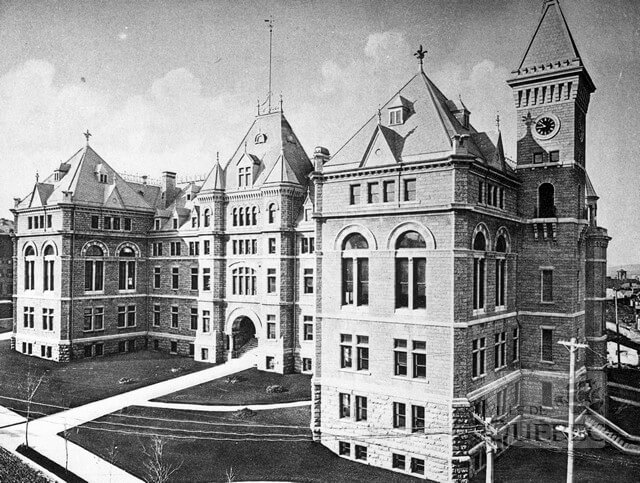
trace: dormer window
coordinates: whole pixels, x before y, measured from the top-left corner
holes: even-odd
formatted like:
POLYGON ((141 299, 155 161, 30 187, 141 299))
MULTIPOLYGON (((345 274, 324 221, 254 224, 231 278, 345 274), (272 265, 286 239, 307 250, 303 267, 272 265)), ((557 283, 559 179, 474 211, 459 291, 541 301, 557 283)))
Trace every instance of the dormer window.
POLYGON ((103 173, 99 173, 98 175, 98 179, 100 183, 105 184, 109 183, 108 182, 108 178, 107 175, 103 173))
POLYGON ((260 133, 256 135, 255 140, 255 144, 262 144, 266 142, 267 138, 266 134, 260 133))
POLYGON ((403 124, 404 120, 403 111, 405 110, 402 108, 397 108, 389 111, 389 124, 392 125, 396 125, 403 124))
POLYGON ((161 226, 161 220, 159 219, 155 219, 154 221, 155 223, 155 227, 154 225, 155 230, 160 230, 161 226))
POLYGON ((251 166, 245 167, 240 167, 238 171, 238 187, 250 187, 252 183, 251 180, 251 166))

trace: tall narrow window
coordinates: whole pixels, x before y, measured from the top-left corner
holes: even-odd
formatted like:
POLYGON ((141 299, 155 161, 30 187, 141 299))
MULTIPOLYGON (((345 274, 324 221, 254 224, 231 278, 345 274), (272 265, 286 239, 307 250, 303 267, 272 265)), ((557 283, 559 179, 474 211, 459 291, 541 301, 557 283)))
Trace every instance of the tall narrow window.
POLYGON ((555 217, 556 213, 554 197, 554 186, 549 183, 544 183, 539 186, 538 191, 538 218, 548 218, 555 217))
POLYGON ((541 275, 541 298, 542 302, 553 302, 553 270, 549 269, 543 269, 541 275))
POLYGON ((154 267, 154 271, 153 286, 154 289, 159 289, 161 285, 161 267, 154 267))
POLYGON ((425 406, 420 406, 412 405, 412 429, 411 427, 412 432, 424 432, 425 426, 425 406))
POLYGON ((303 294, 313 294, 314 290, 314 283, 313 268, 305 268, 303 278, 303 294))
POLYGON ((275 223, 276 207, 276 205, 274 204, 270 204, 268 208, 268 223, 271 224, 275 223))
POLYGON ((356 396, 355 401, 356 417, 356 421, 367 421, 367 407, 368 405, 367 398, 362 396, 356 396))
POLYGON ((203 219, 203 221, 204 227, 208 227, 210 226, 211 212, 208 208, 204 210, 203 219))
POLYGON ((404 429, 406 426, 406 403, 393 402, 393 427, 395 428, 404 429))
POLYGON ((161 306, 157 304, 153 306, 153 326, 160 326, 161 314, 161 306))
POLYGON ((203 269, 203 282, 202 287, 203 285, 203 291, 210 291, 211 289, 210 280, 211 282, 211 269, 206 267, 204 268, 203 269))
POLYGON ((518 361, 520 357, 520 348, 519 327, 514 327, 512 335, 513 349, 512 356, 513 354, 512 361, 514 362, 518 361))
POLYGON ((85 261, 85 291, 102 291, 104 282, 104 252, 99 246, 93 245, 88 247, 85 253, 86 260, 85 261))
POLYGON ((418 232, 412 231, 408 231, 401 235, 396 242, 396 257, 395 262, 396 284, 396 308, 406 308, 419 309, 426 308, 426 258, 420 256, 426 248, 426 244, 424 239, 418 232))
POLYGON ((413 377, 422 379, 426 378, 426 342, 422 341, 413 341, 413 348, 412 352, 413 364, 413 377))
POLYGON ((396 200, 395 187, 395 180, 383 181, 383 202, 392 202, 396 200))
POLYGON ((276 293, 276 269, 267 269, 267 293, 276 293))
POLYGON ((361 251, 369 249, 368 241, 359 233, 353 233, 346 238, 343 243, 342 262, 342 304, 345 305, 368 305, 369 297, 369 270, 368 257, 361 251))
POLYGON ((55 253, 53 248, 50 244, 44 249, 43 274, 43 291, 54 291, 54 263, 55 253))
MULTIPOLYGON (((495 303, 496 307, 504 307, 506 303, 506 260, 504 255, 497 255, 496 263, 495 282, 495 303)), ((500 235, 496 241, 496 251, 499 254, 504 254, 507 250, 506 240, 504 235, 500 235)))
MULTIPOLYGON (((476 310, 484 309, 485 305, 485 290, 486 286, 485 265, 485 257, 484 253, 475 253, 473 260, 473 309, 476 310)), ((484 234, 480 232, 476 234, 473 243, 473 250, 476 252, 484 252, 486 249, 486 240, 484 234)))
POLYGON ((368 197, 368 203, 378 203, 380 202, 380 198, 379 183, 377 182, 370 182, 372 183, 368 183, 367 187, 368 191, 367 195, 368 197))
POLYGON ((340 418, 349 418, 351 413, 350 408, 350 400, 351 402, 350 394, 340 393, 339 396, 339 402, 340 418))
POLYGON ((348 334, 340 334, 340 368, 352 368, 352 335, 348 334))
POLYGON ((191 307, 190 312, 190 329, 193 330, 197 330, 198 320, 198 308, 196 307, 191 307))
POLYGON ((356 348, 357 370, 363 370, 365 371, 369 369, 369 336, 362 336, 358 335, 356 338, 356 348))
POLYGON ((179 322, 179 307, 177 306, 172 306, 171 309, 171 327, 174 328, 178 328, 179 322))
POLYGON ((198 290, 198 268, 196 267, 192 267, 191 270, 191 290, 198 290))
POLYGON ((553 330, 542 328, 541 331, 541 360, 545 362, 553 362, 553 330))
POLYGON ((506 366, 506 332, 502 332, 494 334, 494 361, 495 369, 500 369, 506 366))
POLYGON ((135 260, 127 260, 135 257, 135 251, 130 247, 124 247, 119 251, 119 256, 121 259, 119 262, 119 290, 131 290, 135 289, 136 273, 136 264, 135 260))
POLYGON ((416 201, 416 179, 409 179, 404 181, 404 201, 416 201))
POLYGON ((484 337, 477 339, 472 340, 472 377, 474 378, 483 376, 486 374, 485 365, 486 358, 485 354, 486 348, 486 339, 484 337))
POLYGON ((553 407, 552 400, 552 382, 541 382, 542 407, 553 407))
POLYGON ((30 246, 25 249, 24 255, 24 266, 25 270, 24 281, 24 286, 25 290, 35 290, 35 280, 34 276, 35 272, 35 250, 30 246))
POLYGON ((361 191, 361 186, 359 185, 351 185, 350 188, 350 204, 352 205, 356 205, 360 203, 361 191))
POLYGON ((394 339, 394 375, 399 376, 407 376, 407 340, 403 339, 394 339))
POLYGON ((178 289, 179 287, 179 267, 172 267, 172 289, 178 289))

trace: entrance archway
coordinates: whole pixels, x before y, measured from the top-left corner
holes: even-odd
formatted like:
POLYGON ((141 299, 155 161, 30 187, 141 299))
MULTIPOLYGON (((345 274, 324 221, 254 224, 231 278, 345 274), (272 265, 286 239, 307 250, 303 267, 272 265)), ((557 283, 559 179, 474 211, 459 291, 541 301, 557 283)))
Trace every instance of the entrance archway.
POLYGON ((252 320, 246 316, 240 316, 233 321, 231 335, 231 346, 230 348, 234 357, 236 357, 242 353, 242 349, 254 348, 257 344, 256 333, 256 328, 252 320))

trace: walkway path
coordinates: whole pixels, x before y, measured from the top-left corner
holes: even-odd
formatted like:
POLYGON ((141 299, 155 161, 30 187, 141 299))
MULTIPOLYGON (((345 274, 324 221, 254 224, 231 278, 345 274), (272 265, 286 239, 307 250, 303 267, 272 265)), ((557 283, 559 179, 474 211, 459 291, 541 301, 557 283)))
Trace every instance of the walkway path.
POLYGON ((283 403, 244 405, 213 405, 199 404, 177 403, 170 403, 149 401, 139 404, 141 406, 156 408, 211 412, 232 412, 247 408, 254 411, 289 408, 307 406, 311 405, 311 400, 307 401, 300 401, 283 403))
MULTIPOLYGON (((80 477, 90 482, 137 482, 142 481, 79 446, 65 440, 56 434, 66 430, 83 424, 132 405, 143 405, 152 399, 220 378, 253 367, 255 359, 248 353, 246 356, 221 365, 137 389, 32 421, 29 425, 29 441, 32 448, 64 467, 68 458, 68 469, 80 477)), ((23 423, 0 430, 0 445, 12 449, 24 442, 25 430, 23 423)), ((5 420, 6 413, 0 410, 0 426, 5 426, 10 419, 5 420)))

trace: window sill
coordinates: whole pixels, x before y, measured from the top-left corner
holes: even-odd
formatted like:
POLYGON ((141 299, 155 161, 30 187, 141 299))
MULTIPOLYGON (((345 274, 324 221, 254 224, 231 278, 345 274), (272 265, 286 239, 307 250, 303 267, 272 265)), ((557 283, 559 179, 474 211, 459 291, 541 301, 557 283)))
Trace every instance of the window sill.
POLYGON ((478 309, 473 309, 472 314, 473 316, 482 315, 486 314, 486 310, 485 308, 482 308, 478 309))
POLYGON ((540 360, 539 362, 543 364, 550 365, 555 365, 555 362, 553 361, 540 360))
POLYGON ((136 293, 136 289, 120 289, 117 291, 121 294, 125 294, 136 293))
POLYGON ((555 303, 555 301, 545 301, 541 300, 540 303, 544 305, 554 305, 555 303))
POLYGON ((362 375, 371 376, 371 372, 366 370, 360 370, 345 368, 340 368, 339 371, 341 372, 353 374, 358 374, 362 375))
POLYGON ((104 295, 104 290, 94 291, 86 291, 86 289, 84 293, 87 295, 104 295))
POLYGON ((486 377, 486 373, 479 376, 473 377, 472 375, 472 381, 478 381, 485 378, 486 377))
POLYGON ((501 371, 507 368, 507 365, 505 365, 494 369, 495 374, 496 373, 501 371))
POLYGON ((495 311, 498 312, 506 311, 507 309, 506 305, 498 305, 500 306, 495 306, 495 311))
POLYGON ((104 332, 104 328, 100 328, 102 329, 98 329, 84 330, 83 331, 84 334, 91 333, 100 332, 104 332))
POLYGON ((135 328, 138 326, 136 325, 129 325, 127 326, 117 326, 117 329, 121 330, 122 329, 128 329, 135 328))

